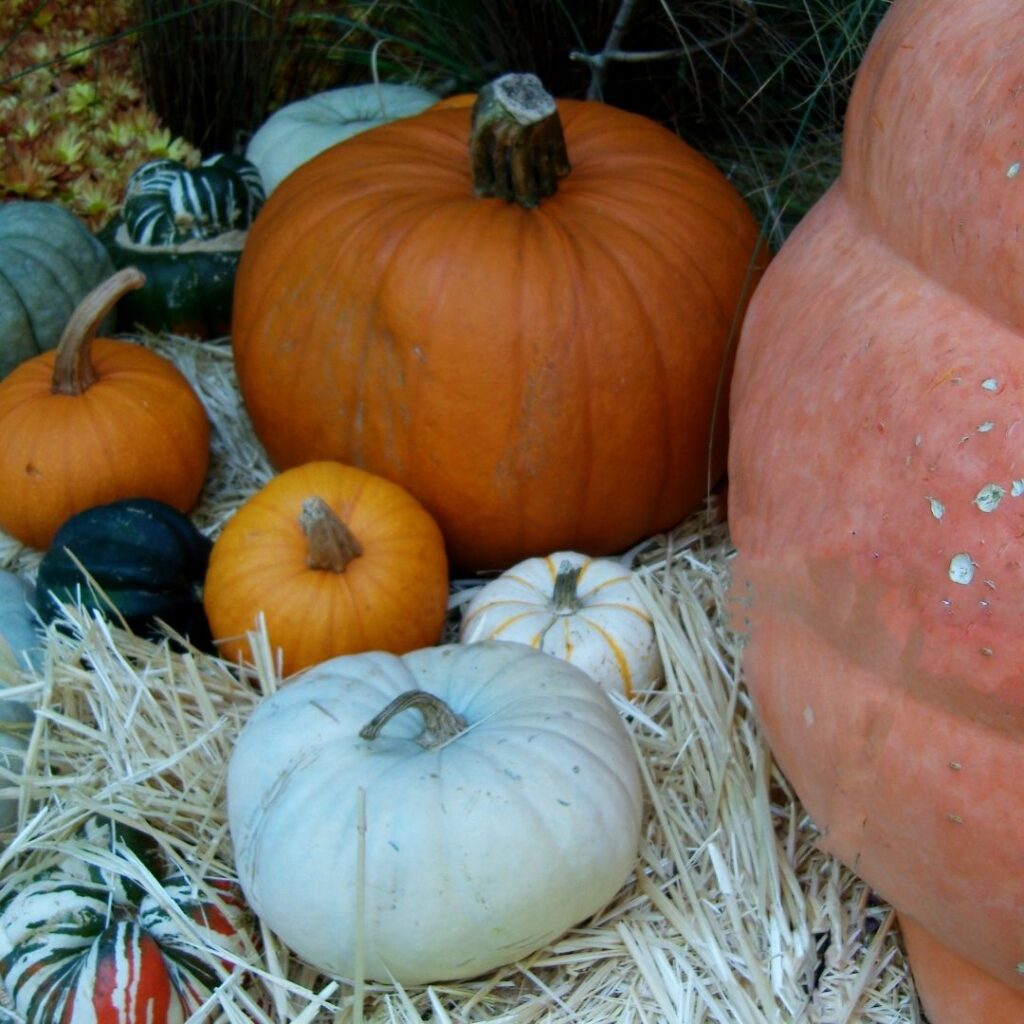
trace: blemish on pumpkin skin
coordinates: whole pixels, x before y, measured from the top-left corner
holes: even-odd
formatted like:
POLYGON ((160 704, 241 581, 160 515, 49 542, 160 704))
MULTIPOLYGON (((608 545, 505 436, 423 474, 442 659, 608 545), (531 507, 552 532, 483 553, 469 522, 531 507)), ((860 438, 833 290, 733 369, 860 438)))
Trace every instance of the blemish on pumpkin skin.
POLYGON ((26 465, 25 470, 26 475, 34 479, 41 477, 43 473, 31 462, 26 465))
POLYGON ((959 371, 957 367, 951 367, 935 378, 929 386, 927 390, 930 392, 942 384, 950 381, 956 384, 960 382, 961 378, 957 375, 959 371))
POLYGON ((949 564, 948 573, 949 579, 953 582, 962 585, 967 585, 971 583, 974 577, 975 569, 975 564, 968 553, 959 553, 954 555, 949 564))
POLYGON ((988 483, 977 494, 974 499, 974 503, 980 511, 987 513, 991 513, 998 507, 1006 493, 1006 489, 996 483, 988 483))

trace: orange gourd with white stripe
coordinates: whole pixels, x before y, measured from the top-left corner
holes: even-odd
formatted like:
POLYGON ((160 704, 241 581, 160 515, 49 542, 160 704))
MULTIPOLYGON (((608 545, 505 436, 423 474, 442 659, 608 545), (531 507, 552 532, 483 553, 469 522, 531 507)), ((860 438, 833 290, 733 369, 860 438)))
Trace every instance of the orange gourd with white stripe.
POLYGON ((121 1024, 144 1021, 148 1024, 182 1024, 204 1004, 218 984, 223 952, 239 952, 237 925, 239 902, 225 882, 222 901, 210 902, 179 874, 165 879, 158 892, 144 890, 131 876, 138 861, 159 877, 162 873, 154 842, 134 830, 93 819, 77 839, 81 849, 9 891, 0 902, 0 978, 15 1011, 28 1024, 121 1024))
POLYGON ((632 571, 613 559, 595 559, 576 552, 562 552, 525 560, 481 588, 466 605, 461 626, 461 641, 468 643, 489 639, 524 643, 577 665, 606 689, 630 697, 655 685, 663 676, 652 617, 645 606, 632 571))

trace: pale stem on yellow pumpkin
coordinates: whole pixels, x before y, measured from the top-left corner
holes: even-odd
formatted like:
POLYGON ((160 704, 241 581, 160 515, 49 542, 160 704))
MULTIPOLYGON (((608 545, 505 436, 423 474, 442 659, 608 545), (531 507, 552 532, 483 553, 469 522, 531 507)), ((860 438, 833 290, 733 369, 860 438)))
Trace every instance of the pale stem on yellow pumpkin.
POLYGON ((559 179, 567 175, 571 170, 562 126, 554 100, 534 74, 517 74, 503 75, 481 89, 473 107, 470 152, 474 191, 478 197, 505 199, 530 209, 557 191, 559 179))
POLYGON ((353 534, 323 498, 315 496, 303 501, 299 521, 307 540, 307 552, 306 563, 309 568, 317 570, 327 570, 337 573, 343 572, 351 561, 363 554, 361 546, 353 534))
POLYGON ((466 720, 450 708, 445 702, 435 695, 423 690, 410 690, 401 694, 393 700, 358 732, 361 739, 374 741, 388 722, 393 718, 410 709, 419 710, 425 726, 416 741, 427 750, 435 749, 455 738, 467 728, 466 720))
POLYGON ((568 614, 578 611, 582 604, 578 594, 578 583, 582 570, 582 566, 574 566, 567 560, 563 560, 560 564, 555 578, 552 596, 549 607, 557 613, 568 614))
POLYGON ((91 359, 91 345, 103 319, 121 297, 128 292, 142 287, 146 280, 145 275, 137 268, 129 266, 117 271, 85 296, 69 318, 57 346, 51 388, 52 393, 78 396, 96 381, 96 375, 91 359))

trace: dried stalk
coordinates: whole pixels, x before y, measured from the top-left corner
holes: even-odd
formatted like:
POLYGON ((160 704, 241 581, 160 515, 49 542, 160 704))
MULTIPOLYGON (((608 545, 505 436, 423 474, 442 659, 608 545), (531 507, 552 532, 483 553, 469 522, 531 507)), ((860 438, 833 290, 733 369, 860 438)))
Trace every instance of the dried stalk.
POLYGON ((691 44, 658 50, 630 51, 622 48, 621 43, 631 19, 637 0, 622 0, 604 47, 599 53, 570 52, 570 59, 588 64, 591 70, 591 80, 587 94, 588 99, 599 100, 602 96, 604 80, 609 62, 638 63, 674 59, 684 57, 738 40, 750 31, 756 22, 756 14, 753 0, 730 0, 732 4, 744 12, 744 21, 739 27, 727 33, 691 44))

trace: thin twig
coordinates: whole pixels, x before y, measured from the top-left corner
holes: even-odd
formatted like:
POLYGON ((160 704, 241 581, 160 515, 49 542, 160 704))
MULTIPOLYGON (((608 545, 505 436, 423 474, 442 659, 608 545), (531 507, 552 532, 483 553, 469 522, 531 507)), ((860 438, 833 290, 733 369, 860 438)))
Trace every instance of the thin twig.
POLYGON ((630 21, 636 0, 622 0, 603 49, 597 53, 570 52, 570 59, 588 64, 591 69, 591 81, 587 94, 588 99, 601 99, 603 83, 607 66, 610 62, 637 63, 672 59, 684 57, 735 41, 751 30, 756 21, 756 13, 753 0, 729 0, 733 5, 744 11, 744 21, 740 26, 717 37, 677 47, 645 51, 629 51, 621 48, 621 42, 630 21))

